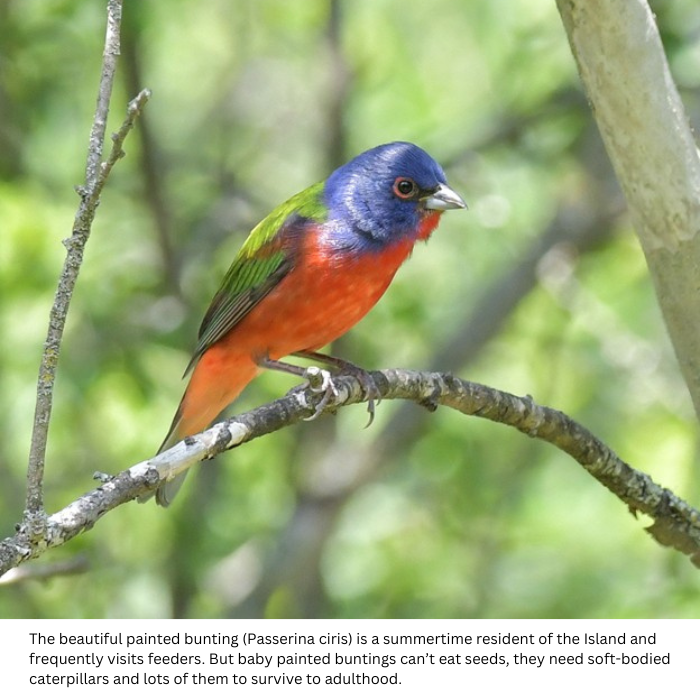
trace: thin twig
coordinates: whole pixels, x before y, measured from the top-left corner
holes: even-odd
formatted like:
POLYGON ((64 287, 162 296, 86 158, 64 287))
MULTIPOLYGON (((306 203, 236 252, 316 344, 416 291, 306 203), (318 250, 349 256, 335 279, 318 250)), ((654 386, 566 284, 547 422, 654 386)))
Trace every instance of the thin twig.
MULTIPOLYGON (((654 518, 654 523, 648 530, 657 541, 689 555, 693 564, 700 565, 700 513, 670 491, 656 484, 649 476, 633 469, 586 429, 561 412, 537 404, 529 397, 520 397, 444 374, 395 369, 371 373, 382 398, 412 400, 428 407, 448 406, 465 414, 481 417, 513 427, 529 436, 549 442, 570 455, 629 507, 633 513, 640 511, 654 518)), ((108 512, 120 505, 151 492, 160 479, 172 477, 199 462, 223 451, 299 422, 313 413, 317 398, 310 389, 298 388, 284 397, 222 423, 116 475, 47 519, 46 538, 40 543, 34 542, 25 525, 20 526, 17 534, 0 542, 0 574, 25 561, 39 556, 46 549, 58 546, 91 528, 108 512)), ((330 398, 324 412, 330 412, 363 400, 361 384, 352 377, 341 376, 333 379, 338 394, 330 398)))
POLYGON ((106 35, 102 71, 95 114, 90 135, 84 187, 78 189, 81 201, 74 223, 72 236, 63 243, 67 249, 67 254, 50 314, 49 325, 38 376, 37 397, 28 464, 26 510, 25 517, 34 519, 38 536, 43 528, 41 522, 44 510, 43 495, 43 478, 48 430, 52 408, 54 383, 64 328, 70 302, 82 260, 83 253, 99 198, 100 162, 119 47, 119 29, 121 18, 121 0, 109 0, 106 35))
POLYGON ((104 146, 105 135, 111 97, 120 49, 120 32, 122 13, 122 0, 108 0, 107 15, 107 24, 101 76, 94 119, 91 130, 86 167, 86 188, 94 187, 97 181, 100 161, 104 146))
POLYGON ((124 154, 122 148, 125 138, 133 127, 136 118, 150 96, 150 91, 144 90, 129 104, 126 118, 118 132, 112 136, 113 144, 108 160, 100 164, 116 62, 119 51, 119 25, 121 18, 121 0, 110 0, 108 4, 108 19, 102 73, 95 117, 90 137, 86 169, 86 184, 78 189, 81 201, 75 218, 71 237, 63 241, 67 252, 49 319, 49 325, 40 367, 37 388, 37 398, 27 473, 27 494, 25 516, 33 538, 40 539, 45 529, 43 482, 47 437, 52 407, 56 370, 68 311, 101 193, 114 165, 124 154))
MULTIPOLYGON (((149 90, 144 90, 128 104, 127 115, 118 132, 112 135, 113 145, 108 159, 100 165, 97 178, 88 192, 81 192, 81 204, 75 219, 72 236, 64 242, 67 253, 51 312, 47 337, 44 347, 38 382, 37 399, 29 462, 27 500, 25 518, 43 514, 43 476, 48 426, 51 412, 55 375, 66 318, 80 268, 101 192, 115 163, 124 155, 122 148, 127 135, 132 129, 138 115, 150 96, 149 90)), ((43 528, 39 527, 38 535, 43 528)))

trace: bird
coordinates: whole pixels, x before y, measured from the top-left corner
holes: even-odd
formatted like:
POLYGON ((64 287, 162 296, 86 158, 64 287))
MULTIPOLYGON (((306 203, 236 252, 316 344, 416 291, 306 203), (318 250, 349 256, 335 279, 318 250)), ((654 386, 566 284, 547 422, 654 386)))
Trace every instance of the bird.
MULTIPOLYGON (((252 229, 230 266, 201 323, 197 344, 184 376, 192 374, 159 453, 209 426, 260 372, 267 368, 304 376, 304 368, 281 360, 290 356, 306 357, 354 374, 362 380, 373 412, 373 387, 369 373, 344 360, 317 352, 350 330, 374 307, 417 242, 429 239, 445 210, 467 208, 463 199, 448 185, 443 169, 426 151, 407 141, 394 141, 366 150, 332 172, 330 176, 287 199, 252 229)), ((169 506, 178 490, 186 471, 159 483, 155 494, 158 505, 169 506)))

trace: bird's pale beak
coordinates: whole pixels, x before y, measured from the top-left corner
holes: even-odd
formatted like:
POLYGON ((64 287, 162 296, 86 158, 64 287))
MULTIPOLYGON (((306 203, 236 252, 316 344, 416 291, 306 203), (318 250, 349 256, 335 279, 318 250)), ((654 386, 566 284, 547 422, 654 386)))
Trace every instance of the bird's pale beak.
POLYGON ((431 210, 445 210, 467 208, 467 205, 459 195, 445 184, 440 184, 437 189, 423 200, 424 208, 431 210))

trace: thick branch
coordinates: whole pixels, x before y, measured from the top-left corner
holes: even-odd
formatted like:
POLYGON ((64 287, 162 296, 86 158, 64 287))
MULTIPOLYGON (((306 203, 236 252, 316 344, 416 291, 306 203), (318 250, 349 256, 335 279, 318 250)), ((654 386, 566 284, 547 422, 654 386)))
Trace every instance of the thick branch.
MULTIPOLYGON (((549 442, 573 457, 591 474, 627 504, 632 511, 640 511, 655 519, 649 530, 658 542, 690 555, 695 564, 700 564, 700 513, 669 491, 655 484, 651 478, 633 469, 586 429, 559 411, 538 405, 529 397, 519 397, 445 374, 419 372, 407 370, 388 370, 372 374, 383 398, 412 400, 431 408, 444 405, 468 415, 474 415, 511 426, 528 435, 549 442)), ((151 492, 161 478, 170 478, 200 461, 226 450, 301 421, 313 413, 317 396, 309 389, 298 388, 281 399, 233 418, 177 445, 168 451, 125 470, 48 518, 46 538, 38 543, 34 542, 25 525, 20 526, 18 533, 0 543, 0 574, 28 559, 37 557, 46 549, 58 546, 89 529, 104 515, 115 507, 151 492)), ((362 401, 361 385, 352 377, 336 377, 333 382, 339 392, 327 402, 325 413, 362 401)))
POLYGON ((677 90, 673 82, 653 15, 646 0, 556 0, 574 56, 607 150, 627 199, 633 221, 647 259, 662 312, 682 371, 696 410, 700 417, 700 297, 697 293, 697 262, 700 257, 700 158, 677 90))

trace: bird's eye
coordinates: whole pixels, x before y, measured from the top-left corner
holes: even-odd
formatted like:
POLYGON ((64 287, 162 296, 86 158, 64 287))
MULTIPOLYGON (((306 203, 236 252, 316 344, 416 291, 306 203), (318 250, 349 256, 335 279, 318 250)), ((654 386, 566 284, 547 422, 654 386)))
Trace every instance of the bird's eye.
POLYGON ((405 177, 399 177, 394 181, 393 189, 394 193, 401 199, 409 199, 418 193, 418 187, 412 179, 405 177))

